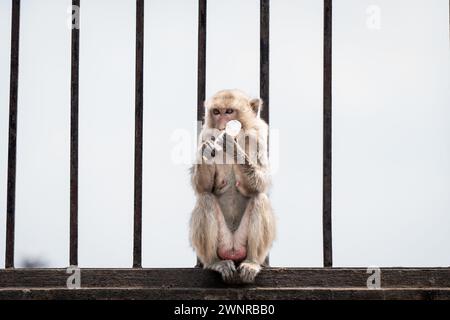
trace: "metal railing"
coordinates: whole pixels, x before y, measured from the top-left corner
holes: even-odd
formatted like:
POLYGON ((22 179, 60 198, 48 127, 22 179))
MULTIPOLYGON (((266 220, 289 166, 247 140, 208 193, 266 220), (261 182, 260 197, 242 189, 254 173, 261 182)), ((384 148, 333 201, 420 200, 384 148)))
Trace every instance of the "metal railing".
MULTIPOLYGON (((332 86, 332 0, 324 0, 324 37, 323 118, 323 258, 325 267, 332 267, 331 182, 331 146, 332 86)), ((12 0, 11 54, 8 157, 7 191, 6 238, 5 267, 14 269, 15 219, 16 164, 18 74, 19 68, 20 0, 12 0)), ((144 54, 144 0, 136 0, 136 40, 135 133, 134 191, 133 268, 142 268, 142 174, 143 126, 143 76, 144 54)), ((79 50, 80 28, 72 28, 71 39, 71 100, 70 151, 70 265, 78 265, 78 142, 79 92, 79 50)), ((264 102, 265 106, 261 113, 261 117, 269 123, 269 58, 270 0, 260 0, 260 95, 264 102)), ((198 37, 197 120, 202 121, 204 114, 203 103, 205 99, 206 65, 207 0, 199 0, 198 9, 198 37)), ((78 8, 78 14, 82 14, 79 0, 72 0, 72 6, 78 8)))

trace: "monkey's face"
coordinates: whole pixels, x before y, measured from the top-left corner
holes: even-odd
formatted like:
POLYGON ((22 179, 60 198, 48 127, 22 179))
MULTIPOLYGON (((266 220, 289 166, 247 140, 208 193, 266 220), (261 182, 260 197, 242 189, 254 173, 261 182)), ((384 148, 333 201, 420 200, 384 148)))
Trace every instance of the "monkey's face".
POLYGON ((249 99, 249 97, 239 90, 223 90, 218 92, 205 102, 205 107, 207 111, 206 116, 206 126, 209 128, 213 128, 221 130, 224 130, 229 120, 236 120, 240 121, 244 130, 251 128, 255 125, 255 121, 257 118, 258 111, 262 103, 260 99, 249 99))
POLYGON ((228 121, 237 119, 237 115, 238 111, 233 108, 221 108, 215 107, 211 109, 211 118, 212 118, 215 125, 214 126, 215 128, 220 130, 224 130, 228 121))

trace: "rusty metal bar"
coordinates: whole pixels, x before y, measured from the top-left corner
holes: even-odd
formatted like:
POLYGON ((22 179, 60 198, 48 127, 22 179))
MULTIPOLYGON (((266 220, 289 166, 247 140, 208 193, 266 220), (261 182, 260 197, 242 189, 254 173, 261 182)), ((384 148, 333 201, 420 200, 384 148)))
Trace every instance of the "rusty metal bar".
POLYGON ((197 121, 203 121, 204 115, 204 107, 206 82, 206 35, 207 13, 207 0, 199 0, 198 9, 198 54, 197 77, 197 121))
POLYGON ((7 187, 6 241, 5 264, 5 268, 14 268, 15 221, 15 203, 16 181, 16 153, 17 123, 18 80, 19 56, 19 44, 20 22, 20 0, 12 0, 11 44, 10 71, 9 123, 8 158, 7 187))
POLYGON ((144 0, 136 0, 136 54, 135 85, 135 156, 134 179, 134 232, 133 255, 133 268, 142 268, 142 166, 143 134, 143 89, 144 37, 144 0))
MULTIPOLYGON (((204 106, 206 87, 206 38, 207 16, 207 0, 199 0, 198 5, 198 51, 197 56, 198 60, 197 65, 197 135, 199 135, 201 130, 199 123, 203 123, 204 119, 204 106)), ((197 261, 195 267, 202 267, 202 264, 197 256, 197 261)))
POLYGON ((323 49, 324 47, 323 56, 324 61, 323 78, 323 261, 325 267, 332 267, 332 182, 332 0, 324 0, 324 26, 323 49))
MULTIPOLYGON (((263 101, 263 106, 262 110, 260 114, 261 118, 265 120, 269 125, 269 53, 270 15, 270 0, 260 0, 260 96, 263 101)), ((265 259, 264 266, 270 266, 269 255, 265 259)))
MULTIPOLYGON (((79 96, 79 25, 75 24, 72 26, 71 43, 71 132, 70 155, 70 265, 78 265, 78 118, 79 96)), ((72 0, 72 9, 79 15, 80 4, 80 0, 72 0)), ((79 16, 74 18, 79 19, 79 16)))
POLYGON ((264 105, 260 115, 262 119, 264 119, 269 125, 269 48, 270 10, 269 8, 270 4, 270 0, 260 0, 260 96, 263 101, 264 105))

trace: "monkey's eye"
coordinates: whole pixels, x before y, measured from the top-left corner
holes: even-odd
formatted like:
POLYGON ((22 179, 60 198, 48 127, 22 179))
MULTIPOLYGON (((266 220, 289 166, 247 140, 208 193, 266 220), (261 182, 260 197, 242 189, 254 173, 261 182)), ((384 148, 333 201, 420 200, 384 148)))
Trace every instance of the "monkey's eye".
POLYGON ((212 111, 214 115, 219 115, 220 113, 221 112, 217 109, 213 109, 212 111))
POLYGON ((227 111, 224 113, 228 114, 232 114, 234 111, 234 110, 230 108, 225 110, 227 111))

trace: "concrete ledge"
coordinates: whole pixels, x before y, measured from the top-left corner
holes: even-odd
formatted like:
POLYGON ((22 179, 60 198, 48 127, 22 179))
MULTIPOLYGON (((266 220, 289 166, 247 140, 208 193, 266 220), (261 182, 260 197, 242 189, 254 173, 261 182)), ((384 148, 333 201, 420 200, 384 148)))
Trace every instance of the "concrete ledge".
POLYGON ((381 289, 367 289, 367 279, 370 275, 365 268, 264 268, 254 285, 225 285, 217 273, 195 268, 151 268, 149 269, 80 269, 81 281, 81 289, 66 289, 67 278, 71 275, 66 273, 66 269, 8 269, 0 270, 0 299, 188 299, 274 299, 417 299, 450 299, 450 268, 381 268, 381 289))

